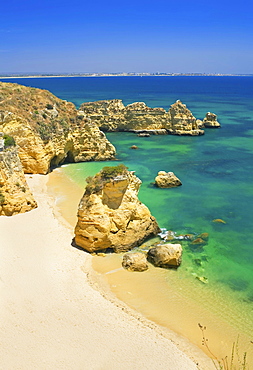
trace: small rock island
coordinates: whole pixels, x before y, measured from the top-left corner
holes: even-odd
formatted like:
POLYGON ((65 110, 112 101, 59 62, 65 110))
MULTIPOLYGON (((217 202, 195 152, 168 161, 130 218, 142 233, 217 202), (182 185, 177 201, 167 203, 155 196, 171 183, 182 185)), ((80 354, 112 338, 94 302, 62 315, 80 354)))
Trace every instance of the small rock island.
POLYGON ((149 237, 157 235, 160 230, 155 218, 151 214, 148 208, 138 200, 138 192, 142 181, 123 165, 113 167, 105 167, 95 176, 87 179, 88 184, 78 207, 78 221, 75 230, 75 236, 74 241, 76 245, 81 247, 89 252, 105 251, 111 249, 116 252, 124 252, 140 245, 149 237))

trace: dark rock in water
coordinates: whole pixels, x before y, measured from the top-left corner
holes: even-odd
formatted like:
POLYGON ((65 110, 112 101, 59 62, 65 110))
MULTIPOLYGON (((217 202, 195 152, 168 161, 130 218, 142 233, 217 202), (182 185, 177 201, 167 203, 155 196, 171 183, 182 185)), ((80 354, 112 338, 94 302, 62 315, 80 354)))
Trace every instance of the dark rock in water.
POLYGON ((230 288, 235 291, 244 291, 248 288, 249 284, 250 283, 245 280, 236 278, 230 278, 229 280, 225 281, 230 288))
POLYGON ((197 238, 190 242, 192 243, 189 244, 197 246, 202 246, 206 244, 206 241, 199 237, 197 238))
POLYGON ((122 266, 126 269, 130 271, 140 271, 138 272, 146 271, 148 268, 147 259, 144 253, 136 252, 138 253, 129 253, 124 255, 123 257, 122 266))
POLYGON ((150 137, 150 135, 151 134, 147 133, 141 132, 143 133, 140 133, 136 136, 143 137, 150 137))
POLYGON ((182 249, 181 244, 164 244, 151 248, 148 252, 147 258, 149 262, 158 267, 169 267, 176 268, 181 264, 182 256, 182 249))
POLYGON ((201 267, 202 265, 202 260, 199 258, 194 259, 193 261, 197 266, 201 267))
POLYGON ((209 237, 209 234, 207 233, 202 233, 198 235, 197 238, 200 238, 205 241, 208 241, 209 237))

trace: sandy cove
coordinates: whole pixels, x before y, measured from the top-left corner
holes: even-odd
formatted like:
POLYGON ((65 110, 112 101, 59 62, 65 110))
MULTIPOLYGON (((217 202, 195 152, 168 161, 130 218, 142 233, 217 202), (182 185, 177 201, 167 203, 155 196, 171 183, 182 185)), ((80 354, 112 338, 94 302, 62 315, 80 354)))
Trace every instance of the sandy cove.
POLYGON ((90 275, 94 274, 90 266, 92 257, 88 254, 71 246, 73 232, 64 221, 60 219, 56 209, 52 205, 54 201, 47 193, 46 185, 48 176, 35 175, 27 177, 29 185, 39 205, 37 209, 27 213, 9 217, 0 217, 1 240, 0 245, 1 328, 0 351, 0 369, 8 370, 89 369, 109 370, 113 369, 169 369, 173 370, 214 369, 212 362, 197 348, 175 335, 172 342, 158 327, 116 300, 108 299, 90 284, 90 275))

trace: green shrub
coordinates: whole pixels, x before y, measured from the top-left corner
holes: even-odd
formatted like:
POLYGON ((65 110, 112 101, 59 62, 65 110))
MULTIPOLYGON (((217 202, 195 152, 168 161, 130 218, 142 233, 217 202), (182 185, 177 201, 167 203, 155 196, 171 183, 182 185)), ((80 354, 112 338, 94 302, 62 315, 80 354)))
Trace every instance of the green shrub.
POLYGON ((127 167, 123 164, 121 164, 117 166, 108 166, 104 167, 101 171, 101 175, 104 179, 108 179, 113 178, 119 175, 123 175, 127 171, 127 167))
POLYGON ((48 104, 47 103, 46 108, 50 110, 53 109, 53 105, 52 104, 48 104))
POLYGON ((86 178, 86 180, 87 184, 85 194, 89 195, 93 193, 97 193, 101 191, 102 190, 104 185, 109 182, 114 178, 127 172, 127 167, 123 164, 121 164, 117 166, 107 166, 102 169, 98 174, 93 177, 90 176, 86 178))
POLYGON ((4 135, 4 144, 6 148, 12 146, 16 146, 15 140, 12 136, 6 135, 4 135))

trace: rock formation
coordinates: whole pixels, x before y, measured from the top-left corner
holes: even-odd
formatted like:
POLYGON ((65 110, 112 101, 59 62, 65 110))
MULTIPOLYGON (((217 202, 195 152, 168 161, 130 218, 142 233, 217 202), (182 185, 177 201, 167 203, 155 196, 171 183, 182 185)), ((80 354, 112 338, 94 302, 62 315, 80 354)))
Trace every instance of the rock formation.
POLYGON ((138 191, 142 181, 132 173, 126 170, 125 166, 120 165, 116 167, 106 167, 92 178, 88 179, 88 184, 79 205, 78 212, 78 221, 75 230, 75 244, 90 252, 94 252, 112 249, 116 252, 121 252, 126 251, 138 246, 147 238, 158 233, 160 230, 155 219, 150 213, 149 209, 138 200, 138 191))
POLYGON ((217 120, 217 115, 213 113, 208 112, 205 117, 203 121, 203 123, 204 127, 209 128, 220 128, 220 124, 217 120))
POLYGON ((113 100, 107 100, 85 103, 82 104, 80 108, 80 114, 84 115, 92 120, 92 122, 96 123, 101 130, 106 131, 131 131, 144 136, 151 134, 164 134, 168 133, 176 135, 201 135, 205 132, 199 128, 203 127, 202 121, 196 119, 187 107, 179 100, 171 106, 167 113, 164 108, 151 108, 142 102, 133 103, 126 106, 125 107, 121 100, 115 99, 113 100))
POLYGON ((150 249, 147 256, 148 261, 158 267, 172 267, 176 268, 181 264, 182 256, 182 248, 180 244, 162 244, 157 246, 150 249))
POLYGON ((190 135, 194 136, 199 135, 203 135, 204 131, 199 129, 199 127, 196 121, 196 119, 188 108, 179 100, 178 100, 170 107, 169 112, 171 119, 171 128, 167 130, 172 134, 179 135, 190 135))
POLYGON ((16 84, 6 83, 0 82, 0 130, 9 135, 13 136, 19 148, 19 155, 25 173, 36 173, 45 174, 49 172, 50 168, 65 162, 96 161, 110 159, 114 158, 115 150, 114 146, 107 140, 103 132, 93 123, 81 113, 77 111, 73 103, 61 100, 53 95, 49 91, 27 87, 16 84))
POLYGON ((162 108, 150 108, 143 102, 137 102, 124 106, 121 100, 115 99, 113 100, 107 100, 94 102, 84 103, 80 106, 80 111, 87 116, 100 127, 99 128, 104 131, 119 131, 144 130, 155 130, 164 128, 169 120, 168 113, 162 108))
POLYGON ((4 215, 9 216, 29 211, 38 206, 32 195, 27 185, 20 161, 18 155, 16 148, 10 148, 0 153, 0 215, 4 215))
POLYGON ((126 269, 130 271, 140 271, 138 272, 146 271, 148 268, 147 259, 145 254, 140 252, 136 252, 138 253, 129 253, 124 255, 123 257, 122 266, 126 269))
POLYGON ((158 187, 163 188, 167 188, 176 187, 182 185, 182 183, 176 176, 173 172, 171 172, 159 171, 158 174, 155 179, 155 185, 158 187))

